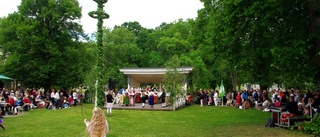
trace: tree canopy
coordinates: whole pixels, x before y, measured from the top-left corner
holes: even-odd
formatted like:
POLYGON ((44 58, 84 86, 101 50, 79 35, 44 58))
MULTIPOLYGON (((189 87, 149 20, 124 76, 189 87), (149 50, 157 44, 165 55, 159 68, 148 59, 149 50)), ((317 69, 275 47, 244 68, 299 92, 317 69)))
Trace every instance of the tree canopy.
MULTIPOLYGON (((261 85, 263 90, 274 83, 283 84, 288 87, 306 88, 306 83, 320 86, 319 55, 320 46, 319 27, 319 2, 315 0, 303 0, 289 1, 285 0, 271 1, 237 0, 201 0, 205 8, 198 10, 198 18, 185 20, 179 19, 170 23, 162 23, 154 29, 146 29, 137 22, 126 22, 121 25, 110 28, 104 28, 103 39, 103 80, 114 88, 126 87, 126 78, 119 72, 119 68, 128 67, 164 67, 168 64, 177 65, 171 62, 177 61, 182 66, 190 66, 194 68, 188 80, 192 86, 191 90, 202 88, 214 88, 222 79, 227 91, 238 89, 241 83, 256 83, 261 85)), ((10 14, 7 18, 0 19, 0 43, 5 53, 9 55, 2 68, 8 76, 16 78, 31 86, 51 86, 58 85, 62 87, 72 86, 93 81, 97 60, 97 48, 95 43, 77 41, 83 34, 80 24, 76 22, 81 16, 81 8, 76 0, 69 1, 39 0, 24 0, 19 7, 18 12, 10 14)))
POLYGON ((48 0, 23 0, 18 8, 17 12, 10 14, 6 18, 2 19, 0 26, 0 44, 2 45, 4 52, 9 54, 9 55, 4 65, 4 72, 12 77, 23 82, 25 86, 39 87, 43 87, 47 88, 52 87, 57 87, 64 88, 76 86, 82 83, 84 79, 83 74, 87 68, 86 63, 89 62, 86 58, 84 44, 78 41, 83 33, 81 25, 77 22, 81 17, 81 9, 78 2, 75 0, 62 1, 48 0))

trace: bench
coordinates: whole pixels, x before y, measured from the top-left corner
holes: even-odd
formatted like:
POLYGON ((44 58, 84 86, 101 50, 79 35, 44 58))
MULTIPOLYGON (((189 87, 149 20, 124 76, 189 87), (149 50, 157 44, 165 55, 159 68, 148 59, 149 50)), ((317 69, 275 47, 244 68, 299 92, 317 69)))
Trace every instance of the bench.
POLYGON ((306 121, 310 120, 310 119, 303 116, 296 116, 292 117, 286 117, 286 122, 281 122, 279 126, 282 127, 286 128, 290 128, 292 126, 297 122, 305 121, 308 120, 306 121))

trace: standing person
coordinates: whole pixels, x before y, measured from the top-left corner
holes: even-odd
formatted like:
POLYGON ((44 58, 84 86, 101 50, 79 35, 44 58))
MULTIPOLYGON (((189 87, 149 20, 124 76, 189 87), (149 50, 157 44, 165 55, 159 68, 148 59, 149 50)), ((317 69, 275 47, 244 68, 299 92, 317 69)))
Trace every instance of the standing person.
POLYGON ((134 102, 135 88, 136 87, 132 87, 130 91, 129 92, 129 98, 130 106, 135 106, 134 102))
POLYGON ((153 107, 154 109, 154 93, 152 89, 149 93, 149 98, 148 102, 152 109, 153 107))
POLYGON ((200 100, 201 94, 201 89, 199 89, 197 93, 197 99, 196 104, 201 104, 201 98, 200 100))
POLYGON ((236 102, 236 104, 235 102, 237 109, 241 104, 241 94, 239 90, 235 98, 236 102))
POLYGON ((146 107, 145 106, 146 101, 148 98, 147 94, 146 93, 144 89, 143 91, 142 89, 141 94, 142 108, 146 107))
POLYGON ((203 93, 204 94, 201 88, 199 92, 200 105, 202 108, 203 105, 203 101, 204 97, 203 93))
POLYGON ((55 101, 55 91, 56 93, 55 89, 51 89, 50 98, 50 100, 54 105, 55 101))
MULTIPOLYGON (((263 90, 262 95, 262 102, 265 102, 263 101, 268 100, 268 95, 266 90, 263 90)), ((260 92, 259 88, 258 91, 260 92)))
POLYGON ((73 94, 72 92, 73 100, 73 105, 76 107, 78 100, 78 95, 75 89, 73 89, 73 94))
POLYGON ((0 113, 0 126, 3 130, 4 131, 5 131, 5 127, 3 125, 3 117, 0 113))
POLYGON ((161 101, 162 105, 161 107, 164 108, 166 107, 165 99, 166 95, 166 92, 164 88, 162 88, 162 94, 160 96, 161 101))
POLYGON ((123 106, 128 106, 129 104, 129 96, 127 91, 123 94, 125 94, 123 104, 125 105, 123 106))
POLYGON ((135 102, 138 103, 142 102, 141 101, 141 87, 140 87, 136 89, 136 94, 135 92, 136 100, 135 102))
POLYGON ((215 106, 218 106, 219 94, 218 90, 216 90, 214 96, 214 100, 215 106))
POLYGON ((305 96, 303 100, 305 104, 305 105, 309 103, 308 102, 309 98, 313 98, 312 94, 310 93, 308 89, 306 89, 305 93, 306 91, 305 96))
POLYGON ((113 103, 114 99, 112 93, 110 92, 113 92, 109 90, 107 93, 106 98, 106 105, 107 103, 106 107, 107 106, 106 115, 108 118, 108 116, 112 117, 112 111, 113 103))
POLYGON ((60 90, 56 91, 54 96, 55 104, 55 109, 58 109, 60 106, 60 96, 59 91, 60 90))
POLYGON ((109 131, 109 128, 108 123, 105 117, 101 108, 95 107, 92 112, 93 114, 90 122, 86 119, 84 119, 84 124, 85 124, 87 128, 86 129, 90 137, 106 137, 109 131))

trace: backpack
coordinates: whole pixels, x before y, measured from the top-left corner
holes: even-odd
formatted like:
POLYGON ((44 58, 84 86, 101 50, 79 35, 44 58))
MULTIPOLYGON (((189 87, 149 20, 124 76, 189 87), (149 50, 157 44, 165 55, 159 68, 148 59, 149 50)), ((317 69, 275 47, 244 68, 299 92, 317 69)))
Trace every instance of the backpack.
POLYGON ((269 118, 266 124, 264 125, 267 127, 274 127, 275 126, 272 118, 269 118))

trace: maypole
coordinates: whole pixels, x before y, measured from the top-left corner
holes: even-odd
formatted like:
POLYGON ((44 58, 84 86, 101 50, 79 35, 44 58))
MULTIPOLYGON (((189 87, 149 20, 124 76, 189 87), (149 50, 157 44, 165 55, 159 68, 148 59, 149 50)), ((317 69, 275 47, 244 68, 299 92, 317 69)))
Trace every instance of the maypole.
POLYGON ((109 15, 105 12, 103 8, 105 3, 107 3, 108 0, 92 0, 95 1, 97 3, 98 7, 96 11, 92 11, 88 13, 90 17, 97 19, 98 19, 97 28, 97 36, 98 54, 98 65, 97 69, 98 71, 98 75, 96 83, 95 103, 95 106, 102 107, 104 106, 104 100, 103 91, 99 92, 101 91, 97 92, 103 88, 102 77, 102 71, 103 67, 102 58, 102 50, 103 42, 102 44, 103 31, 102 27, 103 23, 103 19, 108 19, 109 17, 109 15))

